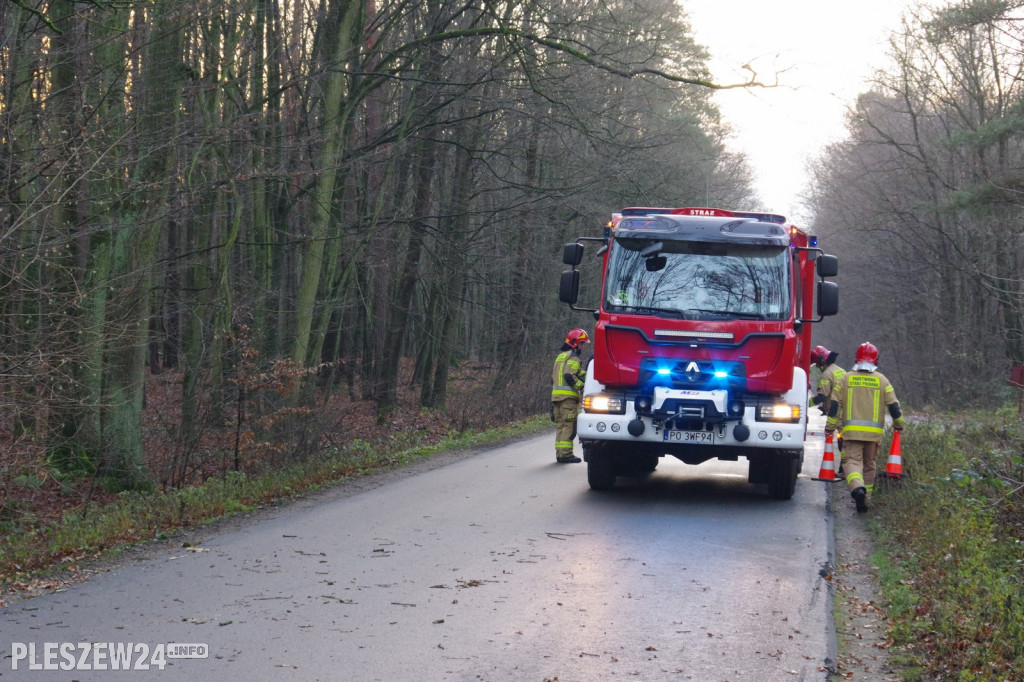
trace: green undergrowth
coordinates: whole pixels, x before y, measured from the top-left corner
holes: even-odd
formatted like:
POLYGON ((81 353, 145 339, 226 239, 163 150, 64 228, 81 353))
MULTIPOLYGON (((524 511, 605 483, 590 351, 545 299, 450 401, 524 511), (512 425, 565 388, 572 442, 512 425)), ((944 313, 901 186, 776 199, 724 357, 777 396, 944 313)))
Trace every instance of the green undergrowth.
MULTIPOLYGON (((881 586, 891 620, 892 660, 903 668, 904 680, 942 679, 972 681, 1018 680, 1024 665, 1024 485, 1024 427, 1015 410, 995 413, 935 417, 909 425, 902 437, 903 479, 879 479, 872 509, 872 529, 878 539, 875 562, 880 568, 881 586)), ((884 470, 888 450, 879 459, 880 470, 884 470)))
POLYGON ((137 543, 163 539, 178 529, 196 526, 292 498, 366 475, 402 466, 444 451, 488 446, 551 427, 545 415, 488 431, 452 436, 432 445, 411 447, 400 451, 384 450, 364 441, 355 441, 314 461, 256 475, 231 472, 197 486, 153 492, 123 492, 114 503, 101 506, 91 505, 65 514, 61 520, 44 527, 33 526, 17 527, 15 522, 5 522, 0 541, 0 588, 13 589, 84 561, 113 553, 137 543))

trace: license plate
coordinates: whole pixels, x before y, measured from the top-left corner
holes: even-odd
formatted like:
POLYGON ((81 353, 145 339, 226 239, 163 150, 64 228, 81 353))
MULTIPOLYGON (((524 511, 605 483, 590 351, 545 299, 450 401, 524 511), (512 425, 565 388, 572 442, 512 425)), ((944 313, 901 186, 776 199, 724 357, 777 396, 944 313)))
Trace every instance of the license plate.
POLYGON ((689 431, 671 430, 667 429, 663 431, 663 437, 664 441, 669 442, 702 444, 714 444, 715 440, 715 434, 710 431, 689 431))

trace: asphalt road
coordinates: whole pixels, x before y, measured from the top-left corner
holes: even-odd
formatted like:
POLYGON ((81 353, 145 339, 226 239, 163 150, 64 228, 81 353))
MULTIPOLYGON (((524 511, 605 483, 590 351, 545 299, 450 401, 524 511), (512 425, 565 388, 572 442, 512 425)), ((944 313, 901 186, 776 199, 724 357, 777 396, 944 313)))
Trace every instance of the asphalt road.
POLYGON ((782 503, 746 482, 746 461, 688 466, 667 457, 648 479, 620 479, 613 491, 593 492, 587 486, 585 465, 555 465, 551 433, 371 483, 329 493, 210 532, 200 546, 154 548, 142 557, 59 593, 14 603, 0 611, 0 680, 310 680, 383 681, 492 680, 582 682, 613 680, 824 680, 826 660, 834 657, 830 594, 823 576, 832 557, 824 484, 812 481, 821 461, 821 436, 811 438, 794 499, 782 503), (108 670, 83 670, 81 643, 111 643, 113 650, 131 644, 133 669, 164 646, 164 670, 112 671, 110 647, 90 647, 84 663, 108 670), (167 643, 205 645, 207 658, 170 658, 167 643), (78 670, 34 670, 30 667, 74 667, 78 670))

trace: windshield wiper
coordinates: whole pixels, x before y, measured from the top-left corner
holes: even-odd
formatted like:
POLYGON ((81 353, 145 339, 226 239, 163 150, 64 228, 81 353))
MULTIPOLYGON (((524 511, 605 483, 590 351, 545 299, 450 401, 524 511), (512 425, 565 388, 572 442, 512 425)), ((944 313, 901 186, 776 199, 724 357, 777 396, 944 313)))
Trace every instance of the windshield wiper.
POLYGON ((731 313, 727 311, 709 309, 689 308, 684 311, 684 316, 695 319, 726 319, 731 317, 731 313))
POLYGON ((624 309, 630 312, 634 312, 642 314, 646 314, 657 315, 665 317, 682 318, 684 315, 682 311, 675 309, 647 306, 612 304, 616 307, 624 309))
POLYGON ((693 312, 717 316, 725 318, 758 319, 767 319, 766 315, 762 313, 749 313, 736 311, 726 310, 700 309, 689 309, 685 312, 693 312))
POLYGON ((609 303, 608 307, 632 313, 654 315, 671 318, 682 319, 688 318, 693 319, 768 319, 766 315, 761 313, 747 313, 735 311, 691 308, 683 310, 650 306, 609 303))

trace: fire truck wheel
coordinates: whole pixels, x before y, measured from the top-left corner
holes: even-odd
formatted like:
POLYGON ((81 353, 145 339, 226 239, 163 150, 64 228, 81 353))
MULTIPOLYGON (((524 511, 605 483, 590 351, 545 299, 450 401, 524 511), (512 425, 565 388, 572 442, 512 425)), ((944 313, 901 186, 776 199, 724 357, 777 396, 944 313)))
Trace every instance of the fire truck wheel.
POLYGON ((587 461, 588 482, 592 490, 607 490, 613 487, 617 477, 614 460, 610 453, 604 448, 595 448, 588 454, 587 461))
POLYGON ((795 453, 787 453, 787 456, 782 457, 774 463, 768 485, 768 491, 771 497, 781 500, 790 500, 795 492, 796 481, 800 470, 800 457, 795 453))

